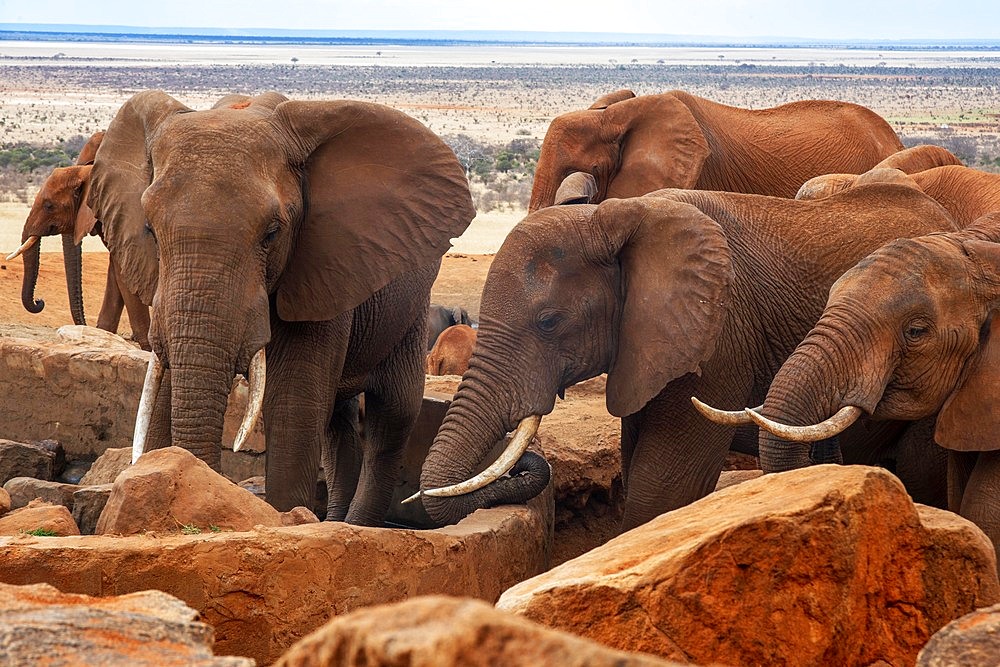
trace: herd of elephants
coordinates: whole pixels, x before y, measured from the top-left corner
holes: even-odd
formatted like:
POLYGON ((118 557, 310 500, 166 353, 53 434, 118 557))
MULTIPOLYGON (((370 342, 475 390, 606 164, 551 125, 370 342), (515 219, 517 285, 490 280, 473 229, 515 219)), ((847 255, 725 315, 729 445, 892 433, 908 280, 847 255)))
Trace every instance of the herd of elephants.
MULTIPOLYGON (((623 89, 552 120, 541 147, 528 212, 496 253, 483 289, 475 348, 422 469, 419 500, 437 523, 454 523, 478 508, 529 501, 549 483, 550 465, 528 447, 542 419, 569 385, 606 372, 607 410, 620 419, 625 531, 711 492, 730 449, 757 455, 765 473, 822 463, 882 464, 898 476, 916 501, 953 510, 973 521, 1000 546, 1000 310, 1000 175, 970 169, 941 146, 905 148, 887 121, 856 103, 809 100, 761 110, 737 109, 679 91, 640 96, 623 89), (476 475, 494 444, 514 432, 500 459, 476 475)), ((160 90, 131 96, 72 166, 53 171, 25 222, 23 304, 37 313, 38 236, 62 233, 73 314, 83 320, 79 242, 87 233, 99 233, 110 251, 108 282, 98 326, 115 331, 124 306, 139 344, 153 351, 136 417, 135 454, 173 443, 218 469, 226 403, 235 375, 248 377, 250 401, 235 447, 262 413, 267 444, 266 495, 279 510, 312 505, 317 471, 323 467, 329 492, 328 519, 379 525, 389 507, 404 444, 420 410, 428 345, 440 327, 428 319, 430 292, 444 254, 475 216, 465 172, 448 146, 420 122, 387 106, 353 101, 293 101, 277 93, 226 96, 210 109, 195 111, 160 90), (364 397, 363 437, 358 427, 360 394, 364 397)), ((438 311, 429 319, 464 324, 461 314, 438 311)))

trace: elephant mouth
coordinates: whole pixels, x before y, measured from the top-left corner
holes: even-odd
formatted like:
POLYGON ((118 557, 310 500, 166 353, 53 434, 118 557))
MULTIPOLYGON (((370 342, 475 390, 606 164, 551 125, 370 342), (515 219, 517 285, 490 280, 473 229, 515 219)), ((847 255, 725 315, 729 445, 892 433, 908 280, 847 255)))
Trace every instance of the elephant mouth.
MULTIPOLYGON (((168 366, 162 362, 155 352, 151 352, 138 409, 133 439, 132 463, 134 464, 144 452, 153 410, 163 377, 164 371, 168 366)), ((261 415, 266 381, 266 360, 265 351, 262 346, 253 356, 245 373, 249 387, 247 408, 233 444, 233 451, 241 451, 261 415)))

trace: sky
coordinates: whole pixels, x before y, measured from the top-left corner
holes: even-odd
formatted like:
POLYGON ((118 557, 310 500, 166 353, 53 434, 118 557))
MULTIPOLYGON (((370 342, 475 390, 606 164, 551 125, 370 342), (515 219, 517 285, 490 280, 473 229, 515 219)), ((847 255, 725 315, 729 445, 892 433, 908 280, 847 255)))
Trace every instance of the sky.
POLYGON ((906 39, 1000 39, 1000 0, 749 0, 498 0, 204 0, 165 0, 159 3, 136 0, 0 0, 0 23, 29 23, 237 29, 260 28, 347 30, 503 30, 556 32, 612 32, 699 36, 901 40, 906 39))

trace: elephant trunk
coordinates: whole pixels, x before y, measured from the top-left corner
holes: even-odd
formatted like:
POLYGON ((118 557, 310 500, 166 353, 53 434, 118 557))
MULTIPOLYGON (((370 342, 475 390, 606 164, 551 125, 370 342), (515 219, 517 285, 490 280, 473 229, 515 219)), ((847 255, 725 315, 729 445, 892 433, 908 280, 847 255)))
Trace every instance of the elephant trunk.
MULTIPOLYGON (((496 444, 511 429, 507 419, 496 407, 507 402, 498 401, 482 380, 482 370, 474 367, 466 375, 451 405, 425 461, 421 476, 421 489, 434 489, 458 484, 470 478, 496 444)), ((433 520, 440 525, 455 523, 477 509, 512 503, 523 503, 540 493, 548 483, 550 475, 549 465, 542 457, 526 451, 514 465, 509 475, 464 495, 449 497, 423 496, 423 505, 433 520)))
POLYGON ((39 272, 40 260, 40 240, 36 237, 29 237, 36 239, 34 243, 28 247, 22 246, 23 250, 24 272, 22 286, 21 298, 23 307, 29 312, 36 314, 42 311, 45 305, 43 300, 34 298, 34 294, 39 272))
POLYGON ((202 340, 177 340, 172 347, 172 352, 191 347, 179 356, 171 354, 171 444, 186 449, 217 471, 221 470, 221 446, 225 413, 234 374, 230 367, 193 360, 193 356, 219 355, 219 351, 210 349, 202 340))
POLYGON ((228 398, 236 371, 236 361, 242 349, 243 337, 238 331, 249 319, 236 303, 222 304, 192 294, 205 295, 204 289, 184 281, 165 295, 158 321, 165 336, 166 361, 170 369, 170 437, 172 444, 188 450, 215 470, 220 470, 223 427, 228 398), (179 298, 168 298, 178 291, 183 295, 179 298))
POLYGON ((872 395, 871 388, 864 386, 870 382, 870 375, 860 369, 873 367, 866 355, 869 347, 857 338, 857 329, 840 324, 837 319, 824 317, 796 349, 773 379, 760 415, 747 414, 760 425, 759 448, 761 467, 766 472, 779 472, 824 463, 842 463, 838 434, 852 424, 864 411, 870 401, 859 397, 872 395), (798 429, 797 442, 791 442, 768 430, 774 422, 794 427, 810 427, 798 429))
POLYGON ((62 237, 63 254, 70 308, 74 324, 79 325, 86 325, 84 309, 82 286, 82 244, 75 243, 73 233, 64 233, 62 237))

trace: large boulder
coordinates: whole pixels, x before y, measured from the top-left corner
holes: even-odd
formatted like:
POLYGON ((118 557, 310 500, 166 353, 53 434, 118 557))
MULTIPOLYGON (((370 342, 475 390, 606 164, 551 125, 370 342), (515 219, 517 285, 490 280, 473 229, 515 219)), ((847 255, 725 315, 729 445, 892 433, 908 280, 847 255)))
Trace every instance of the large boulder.
POLYGON ((24 507, 11 511, 0 517, 0 535, 16 535, 28 533, 46 537, 55 536, 67 536, 80 535, 80 532, 69 510, 65 506, 49 504, 37 498, 24 507))
POLYGON ((61 593, 50 585, 15 586, 0 583, 0 654, 4 665, 17 666, 88 664, 108 667, 187 666, 252 667, 253 661, 240 658, 215 658, 212 653, 213 632, 210 627, 197 621, 198 613, 173 596, 154 590, 117 597, 94 597, 61 593))
POLYGON ((53 476, 54 464, 54 454, 46 448, 38 444, 13 441, 0 438, 0 484, 4 484, 15 477, 28 477, 46 480, 51 480, 53 476))
POLYGON ((113 483, 121 473, 125 471, 131 465, 132 453, 132 447, 121 447, 119 448, 108 448, 95 460, 90 468, 80 480, 80 485, 99 485, 113 483))
POLYGON ((112 484, 95 485, 78 487, 78 490, 74 492, 73 497, 72 515, 82 535, 91 535, 95 533, 97 524, 110 496, 113 486, 112 484))
POLYGON ((547 520, 534 502, 530 507, 501 507, 477 512, 456 525, 436 530, 390 530, 328 522, 282 528, 260 528, 251 532, 205 532, 194 535, 159 535, 152 533, 124 537, 90 536, 70 538, 0 537, 0 581, 15 584, 47 582, 64 591, 92 595, 113 595, 156 588, 179 598, 200 612, 201 619, 215 629, 216 653, 252 657, 260 664, 271 664, 295 642, 335 616, 364 607, 433 593, 474 597, 493 603, 511 585, 544 571, 548 556, 547 520))
POLYGON ((38 479, 31 477, 16 477, 7 481, 3 486, 11 498, 11 507, 15 509, 26 506, 32 500, 41 499, 49 503, 62 505, 73 511, 73 495, 80 487, 76 485, 38 479))
POLYGON ((169 447, 145 453, 135 464, 117 477, 95 530, 97 534, 131 535, 149 531, 170 532, 217 530, 247 531, 258 525, 282 526, 281 514, 265 502, 222 476, 188 451, 177 447, 169 447))
POLYGON ((438 596, 424 596, 400 603, 367 608, 334 619, 295 645, 277 662, 275 667, 393 667, 404 664, 408 667, 436 667, 442 665, 503 665, 507 667, 550 665, 565 667, 666 667, 680 664, 652 656, 620 651, 499 611, 479 600, 438 596))
POLYGON ((719 491, 691 505, 660 516, 594 550, 504 592, 497 607, 620 648, 643 651, 698 663, 830 665, 911 664, 932 633, 956 617, 1000 600, 994 552, 988 538, 971 523, 946 512, 915 507, 899 480, 882 469, 859 466, 818 466, 776 475, 769 475, 719 491))
POLYGON ((933 635, 917 657, 916 667, 995 667, 1000 661, 1000 605, 995 605, 969 613, 950 623, 933 635))

